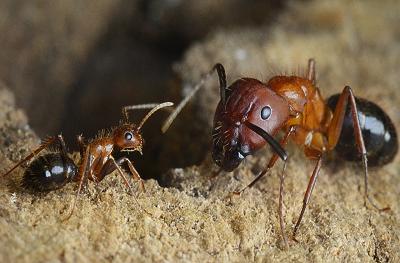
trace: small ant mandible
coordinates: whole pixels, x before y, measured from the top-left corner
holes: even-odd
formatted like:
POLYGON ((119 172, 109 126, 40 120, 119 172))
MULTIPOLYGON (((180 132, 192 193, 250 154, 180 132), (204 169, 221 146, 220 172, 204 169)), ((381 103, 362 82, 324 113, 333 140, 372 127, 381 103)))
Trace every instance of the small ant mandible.
POLYGON ((336 150, 339 156, 351 161, 362 160, 364 169, 365 199, 369 201, 372 206, 380 210, 388 210, 378 208, 371 199, 368 192, 368 158, 371 165, 382 165, 391 161, 397 153, 398 145, 396 132, 393 123, 380 107, 373 103, 363 99, 355 98, 350 87, 346 86, 341 93, 333 96, 325 102, 316 86, 315 71, 315 61, 310 58, 306 77, 292 76, 274 76, 266 83, 250 78, 242 78, 227 87, 224 67, 220 63, 216 64, 210 72, 201 79, 188 96, 184 98, 167 120, 161 129, 164 133, 185 105, 203 85, 206 80, 216 71, 219 77, 220 89, 220 101, 215 112, 212 134, 213 140, 212 157, 221 170, 232 171, 237 168, 247 155, 252 155, 267 143, 273 148, 274 153, 267 166, 251 183, 234 194, 240 194, 247 188, 252 186, 272 168, 279 157, 285 162, 280 177, 279 214, 281 234, 286 247, 288 246, 283 219, 283 196, 284 172, 286 167, 287 155, 284 147, 290 139, 303 148, 307 159, 315 160, 316 164, 306 190, 301 211, 293 232, 294 240, 313 190, 321 167, 323 158, 328 151, 336 150), (272 137, 282 130, 285 134, 279 143, 272 137))
MULTIPOLYGON (((141 128, 151 115, 160 109, 174 105, 170 102, 166 102, 159 104, 145 104, 122 107, 123 119, 119 125, 113 128, 108 132, 101 130, 95 138, 85 143, 83 138, 80 134, 77 139, 80 149, 80 161, 78 165, 68 156, 66 146, 64 141, 62 135, 50 137, 43 141, 38 148, 29 155, 23 159, 2 176, 6 176, 22 164, 27 162, 39 154, 44 149, 54 146, 55 151, 46 154, 34 159, 26 169, 22 181, 22 186, 33 191, 44 192, 59 189, 69 182, 74 181, 80 182, 72 208, 68 216, 63 220, 67 220, 72 214, 83 185, 90 180, 99 183, 107 175, 116 170, 123 179, 133 196, 133 190, 121 167, 125 163, 126 163, 132 176, 140 182, 142 190, 145 191, 144 184, 139 174, 129 159, 125 157, 115 160, 112 154, 116 151, 127 152, 139 151, 141 154, 144 141, 141 134, 141 128), (129 121, 128 114, 128 110, 137 110, 140 109, 151 109, 141 121, 139 125, 135 125, 129 121)), ((139 208, 140 205, 135 198, 139 208)))

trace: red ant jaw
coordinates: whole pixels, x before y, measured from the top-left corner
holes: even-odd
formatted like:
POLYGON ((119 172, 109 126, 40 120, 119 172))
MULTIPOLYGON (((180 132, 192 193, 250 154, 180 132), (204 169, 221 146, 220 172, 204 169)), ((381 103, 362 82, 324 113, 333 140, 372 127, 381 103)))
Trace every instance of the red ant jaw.
POLYGON ((244 159, 249 153, 249 146, 240 144, 239 133, 239 127, 236 126, 232 128, 225 130, 221 127, 217 126, 218 129, 214 129, 214 138, 213 145, 212 156, 216 164, 220 167, 225 171, 230 172, 237 168, 244 159))
POLYGON ((217 165, 225 171, 227 172, 231 172, 237 168, 241 163, 244 160, 245 156, 239 151, 235 151, 227 152, 223 155, 219 155, 221 154, 213 151, 212 155, 214 160, 217 165))

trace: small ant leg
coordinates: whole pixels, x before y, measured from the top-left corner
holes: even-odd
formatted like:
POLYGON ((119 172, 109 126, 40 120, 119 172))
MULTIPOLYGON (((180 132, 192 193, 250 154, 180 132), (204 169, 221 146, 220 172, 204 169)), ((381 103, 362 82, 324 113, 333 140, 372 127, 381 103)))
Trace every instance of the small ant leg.
POLYGON ((82 134, 81 134, 76 137, 78 144, 80 153, 80 157, 83 158, 85 152, 85 148, 86 146, 84 140, 84 138, 82 134))
POLYGON ((90 154, 89 150, 91 149, 87 145, 81 165, 79 167, 79 172, 78 176, 79 180, 79 184, 75 199, 74 199, 72 207, 69 213, 62 221, 66 221, 71 217, 76 206, 77 201, 82 188, 83 182, 87 183, 88 179, 88 175, 90 168, 90 154))
POLYGON ((315 69, 315 64, 316 64, 314 59, 312 58, 308 60, 307 78, 309 80, 315 85, 316 80, 315 77, 316 74, 315 69))
POLYGON ((282 171, 280 175, 280 183, 279 200, 278 213, 279 215, 280 227, 282 238, 284 242, 286 248, 288 248, 289 247, 287 239, 287 237, 285 229, 284 216, 283 207, 284 187, 285 171, 286 169, 287 159, 284 163, 282 171))
POLYGON ((188 102, 198 91, 211 76, 216 70, 219 78, 220 90, 220 95, 222 103, 225 105, 226 99, 226 89, 227 91, 226 77, 225 70, 222 64, 218 63, 213 66, 209 73, 205 74, 191 91, 177 106, 164 123, 161 130, 164 134, 166 132, 176 117, 188 102))
MULTIPOLYGON (((261 172, 258 175, 252 182, 245 187, 239 191, 232 192, 235 193, 233 194, 239 195, 248 188, 252 187, 252 186, 266 174, 268 173, 270 169, 274 166, 279 156, 277 155, 279 154, 274 153, 269 162, 266 168, 261 172)), ((295 126, 291 126, 285 135, 282 139, 280 143, 280 144, 282 147, 283 148, 287 143, 290 136, 292 135, 296 128, 295 126)))
POLYGON ((115 164, 116 162, 118 166, 124 165, 122 164, 127 163, 131 174, 134 178, 140 182, 141 186, 143 192, 145 192, 145 187, 142 179, 137 171, 129 159, 125 157, 121 157, 120 159, 114 161, 110 158, 103 167, 98 176, 99 180, 102 180, 105 176, 106 175, 111 173, 117 169, 117 167, 115 164))
POLYGON ((142 178, 141 178, 139 174, 129 159, 125 157, 122 157, 116 161, 118 165, 120 165, 124 163, 127 163, 130 171, 133 177, 140 182, 141 186, 143 192, 146 192, 145 189, 144 183, 142 178))
POLYGON ((13 171, 18 167, 24 163, 29 161, 29 160, 33 158, 43 150, 48 147, 56 141, 58 140, 60 141, 61 149, 61 150, 66 152, 65 145, 61 135, 57 136, 53 136, 46 138, 48 139, 43 140, 39 147, 37 148, 30 154, 26 157, 20 161, 15 165, 8 171, 4 174, 0 176, 2 177, 6 176, 9 174, 13 171), (60 139, 61 137, 61 141, 60 139))
POLYGON ((64 165, 64 175, 66 179, 67 177, 67 173, 68 173, 66 165, 67 165, 67 158, 68 158, 66 145, 62 135, 60 133, 58 136, 57 134, 57 139, 55 139, 59 142, 60 146, 60 153, 64 165))
POLYGON ((378 210, 383 211, 389 210, 389 207, 381 208, 376 205, 369 195, 368 188, 368 179, 369 175, 368 170, 368 164, 367 153, 360 125, 356 103, 354 95, 350 86, 346 86, 343 90, 340 96, 334 112, 331 124, 328 130, 328 144, 329 150, 334 149, 338 142, 341 132, 348 102, 350 105, 352 116, 352 120, 354 127, 354 133, 357 147, 359 152, 362 156, 362 161, 364 169, 364 180, 365 188, 364 186, 365 206, 367 199, 371 205, 378 210))
POLYGON ((311 177, 308 184, 307 189, 305 193, 303 201, 303 205, 298 219, 293 232, 292 237, 295 241, 297 241, 295 237, 296 235, 301 222, 306 208, 310 200, 316 181, 318 177, 322 162, 322 154, 318 159, 315 167, 311 177))
POLYGON ((151 216, 152 216, 152 214, 145 210, 140 204, 134 194, 134 192, 128 180, 124 174, 121 168, 112 155, 110 158, 113 162, 119 174, 123 179, 125 183, 128 187, 133 197, 139 208, 143 210, 146 213, 151 216))
POLYGON ((65 142, 62 135, 60 134, 58 135, 57 136, 56 141, 58 141, 60 145, 60 149, 61 153, 65 156, 67 156, 67 150, 65 142))

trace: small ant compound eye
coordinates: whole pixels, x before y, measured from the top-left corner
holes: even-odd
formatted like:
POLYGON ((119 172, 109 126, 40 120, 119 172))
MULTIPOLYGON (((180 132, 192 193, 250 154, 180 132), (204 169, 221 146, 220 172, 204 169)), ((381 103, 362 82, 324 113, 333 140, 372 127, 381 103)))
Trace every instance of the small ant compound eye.
POLYGON ((271 116, 272 110, 270 106, 266 106, 262 108, 261 113, 261 118, 264 120, 266 120, 271 116))
POLYGON ((133 134, 130 132, 126 132, 125 134, 125 138, 127 141, 131 141, 133 137, 133 134))

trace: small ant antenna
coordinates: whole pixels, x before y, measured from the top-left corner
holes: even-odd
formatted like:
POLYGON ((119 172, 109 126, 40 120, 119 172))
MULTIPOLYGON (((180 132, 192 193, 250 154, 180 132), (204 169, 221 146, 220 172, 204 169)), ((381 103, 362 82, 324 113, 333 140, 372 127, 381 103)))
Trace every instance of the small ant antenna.
POLYGON ((150 103, 146 104, 132 105, 123 107, 122 110, 123 117, 125 122, 129 122, 129 118, 128 111, 131 110, 138 110, 147 109, 151 109, 160 104, 157 103, 150 103))
POLYGON ((165 102, 160 104, 159 104, 152 108, 146 115, 142 120, 138 126, 137 129, 140 130, 141 128, 150 116, 160 109, 162 108, 169 107, 175 105, 171 102, 165 102))

